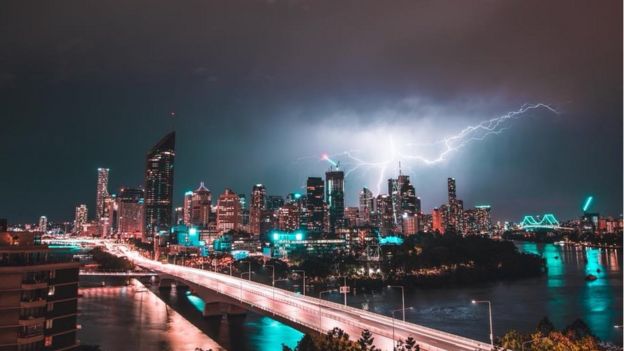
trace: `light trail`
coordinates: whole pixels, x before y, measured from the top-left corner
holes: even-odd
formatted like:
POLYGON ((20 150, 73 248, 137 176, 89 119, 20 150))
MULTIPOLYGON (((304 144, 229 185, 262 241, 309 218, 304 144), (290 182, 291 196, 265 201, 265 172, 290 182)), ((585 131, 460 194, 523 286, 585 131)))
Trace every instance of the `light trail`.
POLYGON ((484 140, 490 136, 497 135, 510 128, 509 122, 522 118, 530 111, 543 109, 558 115, 557 109, 543 103, 524 104, 518 109, 497 117, 466 127, 457 133, 434 142, 428 143, 397 143, 393 134, 388 134, 386 139, 374 144, 374 148, 378 148, 381 152, 374 153, 380 158, 376 160, 370 160, 359 155, 366 153, 361 150, 350 150, 331 155, 323 154, 321 158, 335 167, 339 164, 346 166, 347 170, 345 176, 361 170, 374 170, 378 173, 377 177, 377 194, 381 193, 381 188, 385 178, 385 173, 389 167, 398 166, 400 161, 407 162, 408 169, 411 164, 418 163, 426 165, 434 165, 445 161, 455 152, 474 142, 484 140))

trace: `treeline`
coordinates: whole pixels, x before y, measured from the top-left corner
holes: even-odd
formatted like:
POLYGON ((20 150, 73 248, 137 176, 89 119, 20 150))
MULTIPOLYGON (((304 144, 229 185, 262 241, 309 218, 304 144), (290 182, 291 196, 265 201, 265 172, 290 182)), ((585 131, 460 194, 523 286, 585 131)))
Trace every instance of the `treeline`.
POLYGON ((610 351, 621 350, 621 348, 611 344, 603 343, 596 337, 592 333, 590 329, 585 322, 580 319, 576 320, 562 330, 558 330, 548 318, 544 317, 538 324, 536 328, 533 332, 525 334, 512 330, 506 333, 503 337, 498 340, 496 349, 503 349, 517 351, 523 350, 546 351, 572 350, 577 351, 610 351))
POLYGON ((388 280, 400 279, 421 285, 429 285, 441 283, 464 283, 491 280, 523 278, 542 274, 546 268, 544 259, 537 255, 521 253, 512 242, 495 240, 482 236, 462 236, 451 233, 442 235, 435 233, 422 233, 405 238, 404 244, 393 247, 384 247, 382 253, 385 257, 383 269, 388 275, 388 280))
POLYGON ((96 247, 90 251, 94 262, 95 262, 99 265, 100 269, 108 271, 125 271, 134 269, 134 264, 124 257, 119 257, 111 254, 105 251, 101 247, 96 247))
MULTIPOLYGON (((322 335, 315 335, 305 334, 303 338, 299 341, 294 349, 282 344, 283 351, 382 351, 374 345, 374 338, 372 334, 369 330, 363 330, 359 339, 355 340, 351 340, 349 335, 340 328, 334 328, 326 334, 322 335)), ((398 340, 394 351, 419 351, 420 347, 411 336, 404 341, 398 340)))
POLYGON ((451 233, 444 234, 430 233, 420 233, 405 238, 401 245, 382 246, 380 249, 379 272, 374 270, 372 274, 362 271, 366 264, 357 259, 364 253, 360 251, 348 252, 344 251, 321 255, 309 254, 304 251, 294 253, 289 257, 298 269, 303 269, 309 277, 321 280, 330 276, 347 276, 353 279, 358 279, 358 287, 378 288, 389 282, 401 281, 403 285, 436 286, 456 283, 461 284, 504 279, 512 279, 536 276, 542 274, 546 270, 545 260, 537 255, 521 253, 512 242, 495 240, 481 236, 462 236, 451 233))

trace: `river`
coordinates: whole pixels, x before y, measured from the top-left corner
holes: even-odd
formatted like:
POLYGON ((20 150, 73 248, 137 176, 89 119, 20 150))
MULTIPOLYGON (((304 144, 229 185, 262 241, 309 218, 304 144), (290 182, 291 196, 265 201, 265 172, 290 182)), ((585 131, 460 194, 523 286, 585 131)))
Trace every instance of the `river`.
MULTIPOLYGON (((469 302, 473 299, 492 301, 494 334, 500 336, 510 328, 526 332, 533 330, 541 317, 548 316, 557 328, 562 328, 577 318, 582 318, 599 338, 622 345, 622 329, 613 326, 622 324, 622 251, 518 242, 519 250, 541 255, 547 260, 548 272, 541 277, 503 282, 477 284, 467 287, 406 290, 406 307, 413 307, 405 313, 408 321, 476 339, 488 341, 488 316, 487 305, 474 305, 469 302), (598 277, 595 281, 585 281, 587 273, 598 277)), ((214 340, 226 349, 240 351, 257 350, 280 351, 282 343, 293 347, 302 336, 300 332, 270 318, 251 313, 246 316, 228 319, 212 318, 206 319, 201 316, 203 301, 182 289, 160 290, 151 288, 157 295, 183 317, 175 321, 150 318, 152 324, 146 325, 137 308, 140 301, 135 294, 122 293, 124 287, 111 287, 104 299, 101 293, 85 293, 80 303, 82 329, 78 334, 83 344, 101 344, 103 350, 183 350, 173 344, 181 339, 203 344, 185 336, 187 328, 176 328, 174 324, 189 323, 203 333, 207 340, 214 340), (129 340, 134 340, 131 348, 127 348, 129 340)), ((349 305, 389 315, 390 311, 401 308, 401 295, 399 289, 386 289, 377 293, 348 295, 349 305)), ((328 299, 342 303, 343 295, 335 294, 323 295, 328 299)))

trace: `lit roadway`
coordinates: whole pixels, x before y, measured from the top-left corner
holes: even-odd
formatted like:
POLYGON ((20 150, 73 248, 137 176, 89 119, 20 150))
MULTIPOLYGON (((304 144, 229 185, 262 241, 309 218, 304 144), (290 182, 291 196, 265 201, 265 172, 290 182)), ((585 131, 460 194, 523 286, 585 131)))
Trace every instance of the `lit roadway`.
MULTIPOLYGON (((492 349, 490 344, 451 334, 356 308, 323 300, 224 274, 187 267, 158 262, 144 257, 127 246, 103 240, 81 239, 80 244, 88 243, 106 246, 107 250, 114 254, 127 257, 141 267, 189 282, 237 300, 240 305, 287 322, 294 327, 324 333, 335 327, 342 329, 354 339, 358 339, 363 329, 369 329, 375 339, 375 345, 385 351, 393 349, 393 334, 396 340, 412 336, 423 350, 433 351, 446 350, 487 351, 492 349)), ((76 241, 69 239, 61 241, 71 243, 76 241)))
POLYGON ((245 306, 256 311, 264 311, 267 316, 275 316, 282 320, 289 322, 292 326, 325 333, 335 327, 342 329, 357 340, 363 329, 369 329, 375 338, 375 345, 383 350, 393 350, 393 328, 396 340, 411 336, 420 344, 421 349, 434 351, 441 350, 491 350, 490 344, 473 340, 367 311, 307 296, 224 274, 164 263, 146 258, 124 245, 106 243, 108 250, 115 254, 126 256, 139 266, 193 283, 237 300, 241 306, 245 306))

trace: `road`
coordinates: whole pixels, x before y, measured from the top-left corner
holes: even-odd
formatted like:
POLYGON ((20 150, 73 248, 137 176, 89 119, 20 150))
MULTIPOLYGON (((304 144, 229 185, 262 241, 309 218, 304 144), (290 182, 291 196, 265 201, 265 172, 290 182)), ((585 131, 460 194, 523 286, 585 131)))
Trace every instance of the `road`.
POLYGON ((296 293, 220 273, 164 263, 149 259, 121 244, 114 244, 106 242, 106 247, 112 253, 125 256, 141 267, 182 279, 238 300, 240 305, 247 306, 257 311, 264 311, 267 316, 277 316, 286 321, 290 321, 293 327, 302 327, 324 333, 336 326, 348 333, 352 339, 358 339, 362 330, 369 329, 375 338, 375 345, 383 350, 393 350, 393 340, 404 339, 411 335, 420 345, 421 349, 430 351, 449 350, 471 351, 480 350, 491 350, 490 344, 462 337, 367 311, 296 293))

